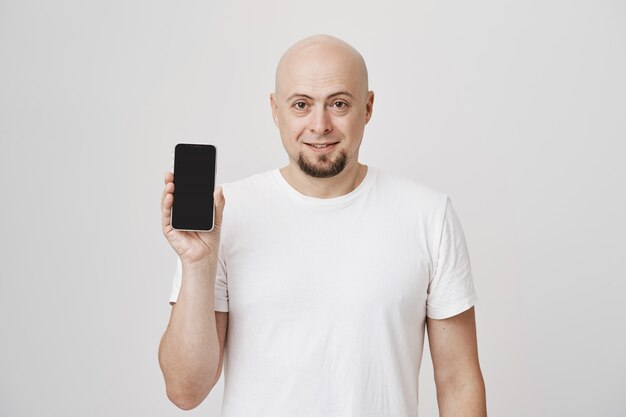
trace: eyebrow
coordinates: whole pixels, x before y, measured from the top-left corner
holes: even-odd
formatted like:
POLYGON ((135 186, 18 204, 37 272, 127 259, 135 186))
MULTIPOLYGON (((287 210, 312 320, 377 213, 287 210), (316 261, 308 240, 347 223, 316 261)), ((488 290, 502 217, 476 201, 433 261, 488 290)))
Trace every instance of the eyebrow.
MULTIPOLYGON (((298 93, 294 93, 285 100, 290 102, 293 98, 297 97, 301 97, 306 98, 314 101, 313 97, 309 96, 305 94, 298 93)), ((342 91, 331 94, 326 98, 328 99, 333 98, 333 97, 341 95, 345 95, 353 99, 354 99, 354 96, 350 93, 346 91, 342 91)))

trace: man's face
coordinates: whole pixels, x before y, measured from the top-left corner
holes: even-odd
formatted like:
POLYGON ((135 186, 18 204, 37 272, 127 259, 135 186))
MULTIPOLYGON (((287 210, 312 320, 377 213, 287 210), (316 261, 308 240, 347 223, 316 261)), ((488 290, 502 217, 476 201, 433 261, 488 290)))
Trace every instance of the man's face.
POLYGON ((290 163, 295 163, 306 174, 314 177, 325 178, 337 175, 347 166, 358 162, 358 153, 365 126, 370 119, 373 102, 373 92, 368 92, 362 69, 353 57, 341 51, 322 46, 314 46, 291 56, 279 71, 279 79, 276 93, 271 96, 273 118, 280 131, 281 139, 290 159, 290 163))

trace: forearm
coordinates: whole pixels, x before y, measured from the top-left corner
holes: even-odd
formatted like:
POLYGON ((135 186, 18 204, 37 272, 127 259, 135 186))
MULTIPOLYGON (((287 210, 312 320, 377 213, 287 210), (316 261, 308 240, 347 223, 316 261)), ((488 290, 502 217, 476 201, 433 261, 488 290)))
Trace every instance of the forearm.
POLYGON ((214 305, 216 262, 213 260, 193 265, 182 265, 182 283, 177 302, 173 307, 170 321, 161 341, 159 349, 159 362, 165 379, 168 397, 181 408, 192 408, 203 400, 212 388, 219 360, 220 349, 215 318, 214 305))
POLYGON ((440 417, 487 417, 485 387, 483 379, 479 372, 478 374, 462 379, 448 381, 437 384, 437 397, 440 417))

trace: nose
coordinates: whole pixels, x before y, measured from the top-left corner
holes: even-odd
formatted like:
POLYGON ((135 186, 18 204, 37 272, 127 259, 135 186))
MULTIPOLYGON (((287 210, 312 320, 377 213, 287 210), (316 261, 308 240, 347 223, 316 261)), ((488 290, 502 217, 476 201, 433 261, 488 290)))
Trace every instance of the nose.
POLYGON ((316 108, 311 114, 310 127, 310 132, 319 135, 326 135, 332 131, 332 125, 330 116, 325 106, 316 108))

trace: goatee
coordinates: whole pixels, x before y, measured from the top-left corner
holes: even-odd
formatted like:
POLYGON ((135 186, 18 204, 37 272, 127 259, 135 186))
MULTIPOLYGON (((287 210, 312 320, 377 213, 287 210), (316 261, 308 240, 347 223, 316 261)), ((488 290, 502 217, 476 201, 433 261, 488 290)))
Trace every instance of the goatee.
POLYGON ((299 153, 297 162, 301 170, 308 175, 317 178, 327 178, 332 177, 342 172, 347 163, 347 155, 342 151, 335 159, 331 161, 330 165, 326 165, 330 159, 328 155, 320 155, 317 159, 319 165, 314 164, 304 156, 302 152, 299 153))

